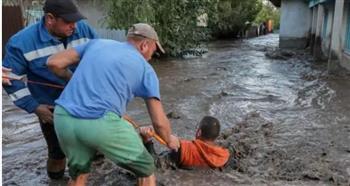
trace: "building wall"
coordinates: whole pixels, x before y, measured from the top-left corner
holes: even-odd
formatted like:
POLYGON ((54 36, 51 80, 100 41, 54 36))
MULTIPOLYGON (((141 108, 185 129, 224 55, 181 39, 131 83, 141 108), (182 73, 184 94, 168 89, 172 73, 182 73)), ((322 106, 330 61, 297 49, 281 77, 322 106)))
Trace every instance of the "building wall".
POLYGON ((311 18, 311 24, 310 22, 311 28, 311 34, 315 34, 316 33, 317 19, 318 11, 317 7, 312 7, 310 10, 312 15, 311 18))
MULTIPOLYGON (((338 0, 328 1, 324 1, 320 4, 316 4, 311 9, 309 6, 308 1, 298 0, 282 0, 281 9, 280 48, 305 48, 309 38, 310 42, 311 50, 322 51, 318 57, 326 60, 330 59, 331 66, 336 66, 339 64, 350 71, 350 49, 347 49, 347 34, 350 34, 350 22, 349 18, 350 6, 350 1, 343 0, 344 5, 342 18, 338 16, 341 15, 341 10, 335 10, 335 2, 343 2, 338 0), (321 42, 316 42, 316 37, 320 38, 321 42), (338 17, 338 18, 334 18, 335 13, 338 17), (333 19, 337 19, 335 23, 333 19), (319 15, 318 19, 315 18, 319 15)), ((315 52, 313 52, 314 56, 315 52)), ((350 36, 349 41, 350 43, 350 36)))
POLYGON ((324 36, 323 38, 322 36, 322 49, 324 56, 328 56, 329 50, 331 39, 331 34, 333 22, 334 6, 334 4, 325 4, 324 6, 326 11, 328 11, 327 24, 326 32, 324 36))
POLYGON ((300 0, 282 0, 281 9, 281 15, 280 38, 280 48, 305 48, 307 44, 308 38, 310 31, 311 18, 312 14, 308 6, 307 2, 300 0))
MULTIPOLYGON (((333 24, 335 3, 334 2, 330 3, 326 3, 321 5, 328 11, 328 17, 327 24, 326 33, 324 37, 322 37, 322 48, 323 56, 325 56, 328 61, 330 56, 333 52, 337 59, 335 61, 332 56, 332 63, 338 63, 343 67, 349 70, 350 70, 350 55, 349 51, 347 51, 346 47, 348 27, 349 26, 348 15, 350 10, 350 6, 349 2, 344 4, 344 9, 343 16, 341 19, 341 24, 340 33, 339 35, 335 35, 331 32, 333 32, 332 28, 333 24), (340 48, 330 53, 330 46, 331 42, 339 42, 340 44, 340 48)), ((338 29, 340 28, 335 28, 338 29)))
POLYGON ((340 61, 340 65, 349 70, 350 70, 350 53, 349 49, 346 49, 347 36, 347 32, 350 32, 350 30, 348 30, 348 28, 350 25, 348 25, 350 22, 348 19, 349 19, 350 3, 348 1, 344 6, 343 22, 342 37, 343 35, 341 42, 342 49, 341 54, 340 61))
POLYGON ((341 36, 344 36, 342 37, 341 38, 341 45, 343 50, 345 50, 346 46, 347 35, 345 34, 347 34, 348 22, 349 5, 350 4, 346 3, 344 5, 344 11, 343 16, 342 25, 345 25, 342 28, 341 32, 341 36))

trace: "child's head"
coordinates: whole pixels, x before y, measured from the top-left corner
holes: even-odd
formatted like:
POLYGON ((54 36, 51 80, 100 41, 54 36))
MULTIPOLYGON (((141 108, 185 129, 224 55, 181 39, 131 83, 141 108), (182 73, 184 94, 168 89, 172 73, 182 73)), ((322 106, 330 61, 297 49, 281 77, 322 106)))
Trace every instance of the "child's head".
POLYGON ((220 125, 219 120, 211 116, 206 116, 204 117, 203 117, 199 124, 196 135, 196 138, 200 138, 200 139, 213 141, 219 136, 220 130, 220 125))

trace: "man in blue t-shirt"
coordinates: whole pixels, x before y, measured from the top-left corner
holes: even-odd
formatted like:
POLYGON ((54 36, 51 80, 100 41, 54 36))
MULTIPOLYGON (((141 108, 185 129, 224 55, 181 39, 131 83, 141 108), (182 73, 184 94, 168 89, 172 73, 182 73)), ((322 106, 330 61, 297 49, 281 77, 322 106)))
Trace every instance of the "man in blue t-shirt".
MULTIPOLYGON (((6 46, 5 55, 3 61, 3 67, 11 69, 11 72, 18 76, 26 75, 28 80, 35 81, 39 83, 46 83, 64 86, 65 82, 49 71, 46 65, 47 58, 51 55, 60 51, 77 46, 97 37, 96 33, 81 19, 85 19, 72 0, 46 0, 43 9, 45 14, 39 22, 23 29, 10 38, 6 46)), ((63 177, 66 165, 65 156, 60 147, 55 132, 53 124, 53 109, 54 101, 58 98, 63 89, 58 88, 29 83, 27 86, 23 81, 17 80, 5 81, 4 88, 16 106, 30 113, 35 113, 38 117, 41 129, 47 144, 48 151, 47 170, 48 176, 53 179, 58 179, 63 177)))
POLYGON ((97 150, 120 166, 134 172, 138 178, 138 185, 155 185, 154 166, 154 161, 143 145, 142 141, 132 126, 121 116, 125 115, 127 104, 135 97, 140 97, 144 99, 155 131, 166 142, 168 147, 175 150, 179 147, 178 141, 171 134, 170 123, 165 114, 160 100, 159 81, 153 68, 148 62, 157 48, 164 52, 156 32, 149 24, 139 23, 134 25, 128 30, 127 42, 120 42, 100 39, 92 40, 85 44, 56 54, 50 57, 47 62, 48 67, 58 76, 69 82, 56 103, 54 115, 55 128, 60 144, 68 159, 69 173, 72 178, 71 185, 82 185, 86 184, 92 157, 97 150), (69 71, 68 66, 80 63, 74 74, 69 71))

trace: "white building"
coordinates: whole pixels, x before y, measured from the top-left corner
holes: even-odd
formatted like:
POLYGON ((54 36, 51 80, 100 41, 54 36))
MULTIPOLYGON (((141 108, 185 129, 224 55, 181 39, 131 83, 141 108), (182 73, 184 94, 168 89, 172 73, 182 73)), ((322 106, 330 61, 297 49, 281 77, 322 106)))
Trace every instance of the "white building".
POLYGON ((350 0, 272 0, 270 1, 276 5, 280 5, 281 9, 280 41, 280 48, 303 48, 310 47, 313 54, 316 59, 328 60, 331 67, 335 68, 338 64, 350 70, 350 0))

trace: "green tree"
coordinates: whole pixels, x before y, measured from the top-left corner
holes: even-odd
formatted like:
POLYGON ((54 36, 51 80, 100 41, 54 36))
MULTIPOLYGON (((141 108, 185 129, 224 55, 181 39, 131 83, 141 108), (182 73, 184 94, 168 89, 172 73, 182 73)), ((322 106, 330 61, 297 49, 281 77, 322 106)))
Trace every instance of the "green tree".
POLYGON ((245 23, 254 21, 254 20, 261 9, 262 8, 262 4, 260 0, 219 0, 217 7, 217 15, 215 19, 209 20, 210 23, 210 27, 213 31, 214 37, 219 37, 230 38, 235 37, 240 30, 245 27, 245 23))
POLYGON ((259 24, 268 20, 272 20, 274 29, 278 29, 280 24, 280 10, 275 7, 271 3, 267 2, 268 3, 263 4, 263 6, 259 13, 258 14, 254 22, 258 24, 259 24))
POLYGON ((107 24, 110 28, 119 29, 126 29, 134 23, 141 22, 148 23, 155 27, 162 43, 165 49, 169 55, 176 56, 182 55, 185 53, 198 46, 202 40, 205 40, 209 37, 208 30, 202 27, 197 27, 197 18, 204 13, 211 15, 215 15, 211 12, 215 10, 217 0, 161 0, 163 1, 155 0, 107 0, 106 6, 108 11, 107 14, 107 24))

